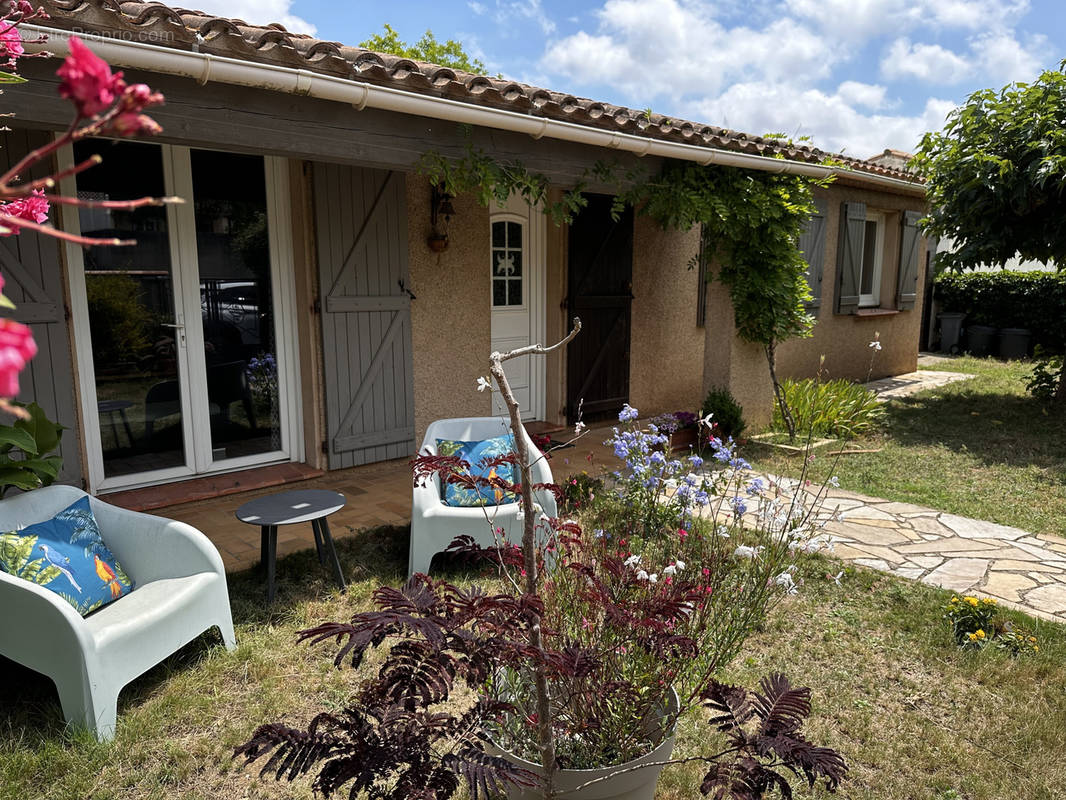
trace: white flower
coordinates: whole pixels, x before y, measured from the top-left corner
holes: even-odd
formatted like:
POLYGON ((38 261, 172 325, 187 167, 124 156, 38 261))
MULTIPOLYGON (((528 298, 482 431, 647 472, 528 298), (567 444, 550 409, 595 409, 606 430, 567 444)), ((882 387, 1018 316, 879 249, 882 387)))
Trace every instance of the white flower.
POLYGON ((829 485, 835 488, 839 488, 840 484, 838 476, 833 476, 828 479, 828 485, 829 485))
POLYGON ((730 534, 728 532, 728 528, 724 525, 719 525, 716 530, 718 537, 723 538, 730 538, 730 534))
POLYGON ((870 342, 868 346, 876 351, 882 351, 882 346, 879 340, 875 340, 870 342))
POLYGON ((682 560, 677 560, 674 565, 678 571, 683 571, 686 566, 685 562, 681 561, 682 560))
POLYGON ((774 582, 775 584, 784 588, 787 594, 793 595, 798 593, 798 588, 790 572, 786 571, 775 577, 774 582))
POLYGON ((689 602, 684 602, 680 608, 681 612, 687 616, 690 616, 694 610, 694 606, 689 602))
POLYGON ((677 570, 676 566, 672 565, 667 565, 669 566, 664 567, 662 571, 663 575, 671 575, 675 574, 677 570))
POLYGON ((480 393, 486 390, 491 390, 491 383, 489 379, 484 376, 479 376, 477 379, 477 389, 480 393))
POLYGON ((651 584, 657 583, 658 579, 658 575, 656 574, 650 574, 647 579, 651 584))
POLYGON ((578 421, 575 425, 574 432, 575 436, 581 435, 581 433, 585 430, 586 426, 582 421, 578 421))
POLYGON ((698 419, 698 426, 704 426, 711 429, 712 424, 711 420, 713 416, 713 413, 708 413, 705 417, 698 419))
POLYGON ((649 579, 649 575, 645 570, 641 569, 636 574, 636 579, 643 581, 649 579))
POLYGON ((836 585, 841 586, 841 579, 844 574, 844 570, 842 570, 836 574, 838 575, 833 576, 829 576, 833 581, 836 585))
POLYGON ((628 567, 638 565, 641 559, 641 555, 633 554, 627 558, 624 562, 624 566, 628 567))
POLYGON ((740 545, 735 550, 733 555, 740 558, 753 559, 757 554, 757 549, 753 547, 744 545, 740 545))

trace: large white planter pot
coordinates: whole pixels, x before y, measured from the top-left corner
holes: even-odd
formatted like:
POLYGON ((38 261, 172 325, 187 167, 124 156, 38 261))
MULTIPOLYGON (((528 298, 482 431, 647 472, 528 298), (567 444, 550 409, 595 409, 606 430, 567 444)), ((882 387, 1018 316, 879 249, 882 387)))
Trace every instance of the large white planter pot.
MULTIPOLYGON (((639 769, 631 769, 642 765, 670 760, 677 733, 671 731, 670 735, 655 749, 643 756, 620 765, 597 769, 565 769, 556 772, 554 778, 554 790, 559 796, 558 800, 654 800, 657 781, 663 766, 651 766, 639 769), (577 791, 577 787, 599 778, 605 779, 577 791)), ((486 746, 486 752, 506 758, 521 767, 543 777, 543 770, 540 764, 530 762, 488 742, 486 746)), ((539 788, 528 789, 507 785, 508 800, 543 800, 543 790, 539 788)), ((670 713, 675 715, 678 704, 677 693, 672 692, 670 713)))

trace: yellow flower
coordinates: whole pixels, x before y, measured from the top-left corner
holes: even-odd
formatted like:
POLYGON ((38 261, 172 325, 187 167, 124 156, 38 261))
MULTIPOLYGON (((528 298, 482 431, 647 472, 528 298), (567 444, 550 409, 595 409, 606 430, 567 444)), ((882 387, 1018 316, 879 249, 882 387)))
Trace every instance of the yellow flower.
POLYGON ((1034 652, 1039 651, 1039 646, 1035 645, 1033 645, 1033 648, 1034 652))
POLYGON ((953 603, 957 603, 959 600, 960 599, 956 596, 953 596, 950 602, 953 603))
POLYGON ((969 632, 968 637, 970 641, 976 641, 977 637, 975 633, 970 633, 969 632))
POLYGON ((985 639, 986 635, 983 629, 978 629, 975 633, 976 638, 981 639, 985 639))
POLYGON ((994 605, 996 604, 996 600, 991 598, 986 598, 982 600, 982 602, 989 605, 994 605))
POLYGON ((964 601, 974 607, 978 606, 978 598, 969 596, 964 598, 964 601))
POLYGON ((1037 642, 1037 638, 1034 636, 1029 636, 1028 639, 1029 642, 1033 642, 1033 643, 1037 642))

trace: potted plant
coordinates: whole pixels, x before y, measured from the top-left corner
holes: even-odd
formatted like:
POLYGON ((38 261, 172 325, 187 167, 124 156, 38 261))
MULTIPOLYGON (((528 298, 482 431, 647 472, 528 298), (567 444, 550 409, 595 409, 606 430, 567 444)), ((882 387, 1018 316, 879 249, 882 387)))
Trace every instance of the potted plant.
MULTIPOLYGON (((478 548, 470 536, 456 539, 452 551, 490 563, 497 574, 490 588, 457 586, 416 573, 402 588, 382 587, 374 595, 376 609, 302 631, 301 641, 339 643, 334 663, 360 665, 369 649, 387 648, 383 659, 342 712, 318 714, 306 729, 264 724, 234 753, 250 761, 266 759, 263 771, 291 779, 316 770, 314 788, 328 795, 344 786, 351 796, 447 798, 464 782, 473 798, 504 789, 513 797, 653 798, 657 771, 669 763, 676 718, 704 704, 720 713, 712 722, 724 740, 715 755, 695 756, 708 766, 700 790, 727 796, 741 786, 752 799, 788 782, 775 768, 783 766, 833 790, 847 769, 838 753, 809 744, 798 732, 809 709, 809 693, 774 675, 753 702, 743 690, 720 684, 715 677, 774 603, 797 588, 789 565, 816 546, 812 514, 819 498, 748 477, 746 463, 727 445, 713 439, 715 471, 700 476, 701 457, 669 460, 660 448, 667 435, 635 426, 636 411, 626 406, 610 442, 624 462, 601 512, 616 524, 601 529, 595 508, 587 514, 588 525, 546 517, 532 504, 524 436, 515 435, 517 452, 480 466, 512 464, 524 475, 517 483, 477 475, 456 456, 420 456, 413 461, 416 482, 436 474, 442 481, 518 493, 525 511, 522 543, 498 539, 495 548, 478 548)), ((519 434, 518 410, 500 363, 511 355, 494 354, 493 372, 519 434)))
POLYGON ((671 454, 687 453, 699 449, 700 441, 697 415, 693 412, 683 411, 675 411, 662 414, 652 418, 649 422, 656 430, 665 434, 669 437, 669 446, 671 454))

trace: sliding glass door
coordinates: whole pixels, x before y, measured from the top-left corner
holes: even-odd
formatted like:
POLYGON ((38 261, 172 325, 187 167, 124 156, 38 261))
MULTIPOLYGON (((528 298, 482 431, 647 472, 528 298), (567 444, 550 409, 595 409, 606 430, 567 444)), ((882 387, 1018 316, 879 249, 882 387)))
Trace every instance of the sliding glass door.
POLYGON ((72 299, 90 475, 93 490, 142 485, 288 459, 300 435, 295 400, 291 313, 291 246, 288 238, 284 162, 277 159, 140 143, 97 141, 77 143, 69 156, 77 164, 96 152, 104 156, 103 163, 77 176, 75 189, 81 199, 112 200, 171 195, 183 198, 184 204, 128 210, 82 209, 64 219, 65 226, 87 236, 135 240, 132 246, 69 247, 72 299))

